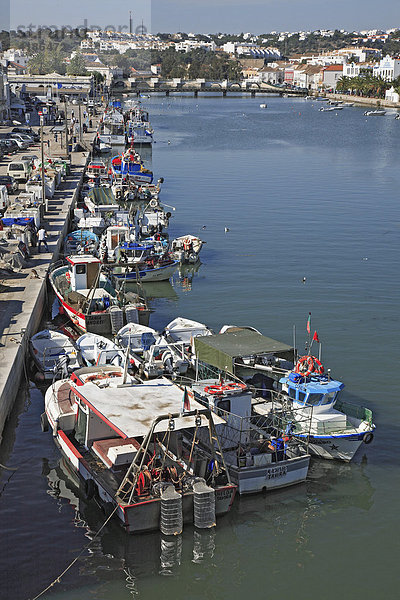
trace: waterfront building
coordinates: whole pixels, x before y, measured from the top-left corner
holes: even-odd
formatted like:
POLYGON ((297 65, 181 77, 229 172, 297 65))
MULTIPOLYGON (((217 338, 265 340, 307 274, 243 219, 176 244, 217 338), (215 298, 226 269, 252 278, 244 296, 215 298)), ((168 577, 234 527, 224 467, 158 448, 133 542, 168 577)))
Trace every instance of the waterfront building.
POLYGON ((400 58, 393 58, 389 55, 386 55, 373 69, 373 73, 375 77, 381 77, 387 81, 392 81, 400 76, 400 58))
POLYGON ((323 88, 327 89, 331 89, 335 90, 339 80, 343 75, 343 64, 334 64, 328 66, 323 69, 322 74, 322 84, 323 88))

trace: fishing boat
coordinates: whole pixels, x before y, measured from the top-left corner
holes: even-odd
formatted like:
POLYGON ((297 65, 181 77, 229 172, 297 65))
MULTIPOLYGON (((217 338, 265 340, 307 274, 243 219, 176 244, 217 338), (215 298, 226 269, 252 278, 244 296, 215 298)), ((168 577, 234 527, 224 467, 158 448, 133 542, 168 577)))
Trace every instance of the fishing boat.
POLYGON ((170 219, 172 215, 170 211, 165 212, 156 199, 152 199, 142 212, 138 214, 137 221, 139 232, 142 237, 151 236, 157 233, 163 233, 168 228, 170 219))
POLYGON ((102 181, 101 180, 105 181, 109 178, 106 165, 103 161, 91 161, 88 165, 85 173, 89 180, 89 182, 96 180, 102 181))
POLYGON ((128 321, 132 320, 130 313, 135 313, 137 320, 143 324, 148 324, 149 316, 149 311, 144 301, 139 298, 132 299, 129 304, 124 304, 124 299, 121 293, 116 291, 108 278, 101 272, 101 261, 96 257, 89 255, 66 256, 67 264, 62 266, 55 264, 49 274, 50 283, 61 305, 73 323, 83 332, 89 331, 94 333, 107 334, 121 329, 125 316, 128 321))
POLYGON ((223 420, 195 401, 190 401, 190 409, 185 408, 187 393, 168 380, 163 378, 140 384, 126 385, 123 375, 114 378, 124 384, 103 386, 108 373, 99 371, 89 376, 83 384, 77 379, 57 382, 47 390, 45 398, 45 412, 42 416, 42 428, 50 427, 55 441, 83 482, 87 498, 93 498, 104 507, 107 514, 115 516, 128 533, 140 533, 159 529, 165 535, 181 534, 185 523, 193 524, 198 528, 207 529, 215 526, 217 517, 229 512, 236 490, 226 469, 214 426, 223 420), (198 432, 205 427, 216 444, 207 452, 199 453, 196 448, 198 432), (188 452, 182 443, 183 433, 193 443, 188 452))
POLYGON ((329 373, 325 374, 324 367, 316 357, 309 355, 305 355, 299 359, 294 370, 280 379, 284 402, 290 401, 297 410, 294 420, 296 424, 296 416, 311 416, 311 428, 305 433, 300 425, 296 425, 296 434, 309 436, 309 449, 311 454, 327 459, 335 459, 349 462, 363 443, 368 444, 372 442, 375 426, 372 420, 372 412, 366 408, 348 403, 339 398, 344 386, 342 382, 331 378, 329 373))
POLYGON ((261 109, 265 109, 267 108, 267 104, 263 103, 261 105, 260 103, 260 107, 261 109))
POLYGON ((100 122, 99 135, 99 142, 113 145, 125 145, 126 136, 123 115, 117 108, 111 108, 105 112, 100 122))
POLYGON ((71 372, 81 366, 80 356, 77 348, 72 340, 66 335, 58 331, 46 329, 39 332, 32 336, 29 343, 29 348, 31 357, 38 372, 45 380, 51 380, 58 376, 71 372))
POLYGON ((85 253, 92 254, 96 252, 99 242, 98 236, 92 231, 85 229, 78 229, 68 234, 65 239, 64 244, 64 255, 85 253))
POLYGON ((133 260, 132 254, 138 250, 141 251, 141 245, 135 243, 125 242, 120 245, 120 252, 119 263, 115 266, 111 266, 113 277, 120 280, 147 282, 165 281, 170 279, 179 266, 179 262, 170 257, 168 253, 161 256, 154 254, 148 255, 143 261, 139 262, 133 260))
POLYGON ((187 235, 178 237, 171 242, 171 253, 173 257, 179 260, 180 264, 194 264, 199 261, 200 252, 204 243, 201 239, 196 236, 188 234, 187 235))
MULTIPOLYGON (((292 411, 283 411, 279 405, 269 413, 268 418, 264 418, 257 414, 251 392, 243 382, 230 379, 224 380, 220 378, 197 381, 191 387, 195 399, 207 406, 224 419, 224 423, 216 426, 226 464, 233 482, 237 484, 239 494, 243 495, 274 490, 300 483, 306 480, 310 461, 310 457, 304 445, 304 440, 291 432, 291 425, 293 420, 292 411)), ((305 430, 309 426, 310 417, 302 416, 301 423, 305 430)))
POLYGON ((318 110, 321 112, 331 112, 339 110, 343 110, 344 107, 341 105, 337 105, 333 106, 322 107, 318 110))
POLYGON ((114 176, 117 180, 126 178, 140 184, 151 184, 153 180, 153 173, 149 170, 145 168, 139 154, 130 146, 127 151, 121 155, 114 156, 111 161, 111 168, 114 176))
POLYGON ((384 116, 386 113, 387 112, 383 109, 377 109, 373 110, 368 110, 364 112, 364 116, 384 116))

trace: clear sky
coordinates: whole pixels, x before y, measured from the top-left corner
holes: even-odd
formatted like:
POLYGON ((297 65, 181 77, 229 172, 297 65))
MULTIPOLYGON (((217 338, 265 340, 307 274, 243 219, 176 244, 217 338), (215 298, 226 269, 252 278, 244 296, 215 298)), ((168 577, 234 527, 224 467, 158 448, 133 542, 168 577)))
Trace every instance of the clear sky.
MULTIPOLYGON (((236 0, 139 0, 132 1, 126 0, 111 1, 107 0, 69 0, 65 3, 58 0, 11 0, 11 25, 14 29, 20 25, 67 25, 74 26, 83 25, 86 18, 88 25, 112 25, 116 28, 129 25, 129 10, 133 12, 135 25, 140 24, 143 18, 144 23, 153 33, 181 31, 192 32, 245 32, 264 33, 272 30, 285 31, 341 28, 351 30, 378 28, 384 29, 400 26, 400 13, 399 0, 252 0, 248 2, 236 0)), ((8 0, 0 0, 0 19, 1 29, 8 28, 7 7, 8 0)))

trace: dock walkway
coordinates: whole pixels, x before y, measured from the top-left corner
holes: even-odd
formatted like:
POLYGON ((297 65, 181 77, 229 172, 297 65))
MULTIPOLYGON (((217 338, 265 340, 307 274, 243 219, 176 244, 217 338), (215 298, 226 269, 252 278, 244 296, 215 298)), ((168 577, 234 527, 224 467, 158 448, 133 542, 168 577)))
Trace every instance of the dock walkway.
MULTIPOLYGON (((70 209, 75 199, 88 157, 89 152, 73 152, 71 156, 71 170, 66 179, 56 191, 53 198, 48 200, 48 209, 42 222, 47 233, 49 252, 39 254, 37 248, 31 249, 32 254, 27 267, 8 276, 0 275, 0 441, 5 422, 14 404, 21 381, 21 376, 25 376, 25 356, 30 336, 36 332, 46 306, 47 295, 46 274, 51 263, 57 260, 64 235, 68 226, 70 209)), ((45 145, 45 156, 65 156, 65 148, 61 149, 60 140, 56 142, 49 126, 45 127, 44 141, 50 140, 49 150, 45 145)), ((5 175, 8 163, 23 155, 33 154, 40 155, 40 145, 36 145, 11 157, 4 158, 0 165, 0 173, 5 175)), ((83 136, 83 142, 89 148, 94 138, 95 128, 83 136)), ((97 124, 93 118, 93 126, 97 128, 97 124)))

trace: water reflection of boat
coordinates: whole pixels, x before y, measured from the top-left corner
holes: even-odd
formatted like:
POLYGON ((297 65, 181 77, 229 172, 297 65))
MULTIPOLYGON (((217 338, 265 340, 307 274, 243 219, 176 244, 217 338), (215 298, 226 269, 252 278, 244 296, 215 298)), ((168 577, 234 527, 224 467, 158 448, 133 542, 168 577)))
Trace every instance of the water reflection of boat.
POLYGON ((149 300, 154 299, 163 298, 176 300, 178 299, 178 295, 173 287, 169 281, 151 282, 142 283, 141 285, 135 284, 137 283, 127 281, 125 285, 125 292, 132 292, 136 294, 141 294, 145 298, 149 300))
POLYGON ((193 279, 197 273, 202 263, 199 260, 197 264, 191 265, 181 265, 178 272, 179 274, 179 278, 178 282, 184 291, 191 291, 193 279))
MULTIPOLYGON (((104 569, 121 572, 122 567, 128 590, 135 591, 139 587, 141 578, 159 574, 167 576, 173 575, 181 565, 183 552, 185 549, 185 557, 190 558, 189 548, 193 549, 191 559, 196 564, 212 559, 215 553, 215 534, 214 530, 200 531, 193 529, 186 530, 182 536, 164 536, 157 532, 150 532, 142 537, 127 536, 112 519, 107 523, 94 544, 90 545, 90 555, 80 559, 82 572, 93 575, 98 571, 103 580, 104 569)), ((63 457, 52 467, 46 459, 43 465, 43 474, 46 476, 49 488, 48 493, 58 503, 60 510, 69 505, 73 518, 72 523, 74 527, 87 529, 86 537, 92 539, 103 524, 105 519, 104 513, 95 502, 86 500, 79 479, 69 467, 68 461, 63 457)))

